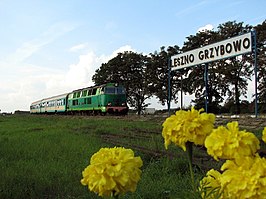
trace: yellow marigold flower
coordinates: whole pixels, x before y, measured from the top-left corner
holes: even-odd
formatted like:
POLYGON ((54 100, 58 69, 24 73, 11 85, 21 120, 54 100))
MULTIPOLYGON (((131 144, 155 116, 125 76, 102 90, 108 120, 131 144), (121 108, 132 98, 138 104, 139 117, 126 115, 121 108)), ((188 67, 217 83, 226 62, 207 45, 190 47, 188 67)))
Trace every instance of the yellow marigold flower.
POLYGON ((134 157, 134 152, 130 149, 126 149, 122 147, 116 147, 112 148, 103 148, 101 149, 91 157, 90 165, 86 167, 82 173, 83 179, 81 179, 81 185, 87 185, 90 191, 96 192, 99 196, 111 196, 116 195, 123 194, 129 191, 134 192, 137 184, 140 179, 141 172, 140 168, 143 164, 143 163, 140 157, 134 157))
POLYGON ((206 137, 212 131, 215 119, 215 114, 200 113, 205 109, 195 110, 193 106, 190 110, 186 111, 182 110, 177 111, 175 114, 167 118, 163 124, 162 136, 164 137, 164 142, 166 150, 171 142, 179 146, 186 152, 186 147, 185 145, 187 141, 192 142, 198 145, 203 145, 206 137))
POLYGON ((260 147, 259 145, 259 141, 256 136, 252 133, 244 131, 239 131, 238 124, 238 122, 232 122, 227 124, 227 128, 223 126, 218 127, 218 128, 213 130, 211 134, 206 138, 205 142, 205 146, 207 149, 208 154, 214 157, 214 159, 218 160, 218 158, 225 159, 233 159, 239 156, 253 156, 260 147))
POLYGON ((219 198, 223 198, 222 193, 224 192, 222 192, 220 179, 222 174, 219 172, 213 169, 212 169, 207 172, 206 177, 205 177, 200 181, 200 185, 199 189, 202 198, 212 199, 219 198))
POLYGON ((234 199, 244 198, 255 199, 262 199, 266 198, 266 160, 258 155, 252 157, 248 156, 244 157, 239 157, 234 160, 227 160, 223 165, 221 169, 223 172, 220 178, 220 182, 224 192, 227 196, 227 198, 234 199))
POLYGON ((262 133, 262 139, 264 142, 265 144, 266 142, 266 127, 264 127, 264 129, 262 133))

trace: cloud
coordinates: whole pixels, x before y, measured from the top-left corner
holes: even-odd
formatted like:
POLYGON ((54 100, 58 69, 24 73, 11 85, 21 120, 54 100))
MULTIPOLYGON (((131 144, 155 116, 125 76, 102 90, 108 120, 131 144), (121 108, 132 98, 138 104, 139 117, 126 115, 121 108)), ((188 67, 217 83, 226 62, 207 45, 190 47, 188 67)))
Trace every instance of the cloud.
POLYGON ((33 55, 36 52, 46 45, 50 44, 51 43, 63 35, 73 30, 77 27, 77 26, 78 25, 61 22, 62 23, 57 23, 50 26, 47 30, 42 33, 37 37, 36 38, 29 41, 23 43, 22 46, 17 49, 15 53, 10 55, 8 59, 9 62, 18 63, 18 62, 22 62, 26 59, 33 55))
POLYGON ((189 6, 179 11, 175 14, 178 17, 182 17, 186 15, 190 15, 191 13, 196 11, 207 4, 208 4, 208 1, 204 0, 192 5, 193 6, 189 6))
POLYGON ((249 101, 251 101, 256 98, 252 96, 255 96, 255 76, 256 75, 252 76, 251 81, 248 81, 247 96, 247 100, 249 101))
POLYGON ((78 51, 86 48, 88 44, 86 43, 81 43, 83 44, 79 44, 74 46, 69 49, 70 52, 78 52, 78 51))
POLYGON ((23 110, 28 110, 30 102, 39 98, 43 98, 56 93, 61 92, 66 90, 65 86, 59 84, 65 76, 64 71, 43 67, 40 65, 32 65, 27 63, 26 59, 34 55, 38 51, 45 46, 53 42, 60 37, 69 32, 75 29, 78 25, 68 23, 61 22, 52 25, 46 30, 34 39, 25 42, 13 53, 7 56, 6 60, 0 60, 0 85, 4 85, 1 87, 0 104, 0 108, 3 111, 11 112, 18 109, 23 110), (56 85, 61 85, 58 89, 56 85))
POLYGON ((213 30, 214 29, 213 25, 209 24, 208 24, 204 26, 199 28, 197 31, 198 32, 204 32, 209 30, 213 30))
POLYGON ((114 51, 108 58, 109 59, 111 59, 115 57, 115 55, 116 57, 118 53, 122 53, 126 51, 129 51, 136 52, 135 48, 134 50, 130 45, 126 45, 124 46, 123 46, 114 51))
POLYGON ((102 63, 106 63, 107 62, 114 57, 117 56, 118 53, 126 51, 135 51, 131 46, 127 45, 125 45, 112 52, 110 55, 105 55, 103 54, 98 56, 92 51, 91 51, 86 54, 80 55, 79 58, 79 62, 75 64, 71 64, 67 73, 65 77, 64 84, 68 86, 70 88, 76 89, 82 87, 90 86, 93 85, 92 78, 96 70, 100 67, 102 63))
POLYGON ((98 61, 100 61, 97 57, 94 52, 91 51, 86 54, 82 55, 79 56, 79 62, 76 64, 71 64, 67 73, 66 74, 64 82, 69 88, 76 89, 79 87, 83 87, 92 85, 92 81, 91 80, 92 74, 94 74, 95 69, 99 66, 100 62, 98 61))
POLYGON ((31 103, 38 100, 56 95, 62 94, 77 89, 94 85, 93 84, 92 79, 96 69, 100 67, 102 63, 106 63, 120 52, 129 51, 135 51, 130 45, 125 45, 115 50, 108 55, 104 54, 98 55, 92 51, 80 55, 77 63, 70 64, 65 70, 61 69, 47 68, 36 65, 32 65, 25 63, 18 63, 0 62, 0 69, 2 70, 4 65, 6 70, 0 73, 0 84, 5 86, 0 88, 1 95, 0 96, 0 109, 4 112, 13 112, 16 110, 28 110, 31 103))

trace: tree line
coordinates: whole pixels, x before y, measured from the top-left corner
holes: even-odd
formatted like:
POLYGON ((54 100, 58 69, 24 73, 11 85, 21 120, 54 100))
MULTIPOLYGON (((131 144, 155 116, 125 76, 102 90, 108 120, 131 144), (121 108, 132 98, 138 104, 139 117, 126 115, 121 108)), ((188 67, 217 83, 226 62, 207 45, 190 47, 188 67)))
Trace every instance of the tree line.
MULTIPOLYGON (((128 51, 121 53, 107 62, 102 64, 95 72, 92 78, 95 84, 100 84, 108 82, 118 82, 123 84, 127 90, 128 100, 128 104, 136 110, 140 114, 143 109, 149 105, 146 101, 154 95, 162 105, 170 105, 170 101, 178 102, 178 92, 195 95, 195 100, 192 100, 196 108, 205 108, 205 102, 204 64, 175 71, 171 71, 171 75, 170 82, 171 86, 170 93, 171 98, 168 98, 168 60, 171 56, 224 40, 242 34, 255 30, 257 35, 257 65, 258 71, 257 94, 260 113, 266 112, 266 19, 263 23, 256 26, 246 25, 242 22, 230 21, 219 25, 216 30, 206 30, 187 37, 182 47, 175 45, 166 47, 162 46, 160 50, 146 55, 139 53, 128 51)), ((241 100, 241 97, 245 99, 247 98, 248 81, 254 76, 254 53, 229 58, 209 63, 208 68, 208 112, 218 113, 227 112, 237 114, 245 112, 254 112, 254 101, 241 100)))

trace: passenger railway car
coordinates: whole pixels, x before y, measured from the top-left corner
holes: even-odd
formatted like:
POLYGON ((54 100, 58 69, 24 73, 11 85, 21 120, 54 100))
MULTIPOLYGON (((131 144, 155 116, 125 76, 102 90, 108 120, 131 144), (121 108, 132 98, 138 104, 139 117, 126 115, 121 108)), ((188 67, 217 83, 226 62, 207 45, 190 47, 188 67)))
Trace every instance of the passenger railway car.
POLYGON ((64 94, 48 98, 42 100, 41 106, 41 113, 62 113, 66 112, 66 101, 68 94, 64 94))
POLYGON ((41 110, 40 106, 42 101, 40 99, 39 101, 33 102, 30 107, 30 113, 40 113, 41 111, 41 110))
POLYGON ((128 110, 126 99, 126 93, 124 87, 118 84, 114 83, 110 83, 101 85, 98 86, 88 87, 72 91, 72 92, 48 98, 43 99, 32 103, 30 107, 30 113, 52 113, 83 114, 100 114, 104 115, 107 113, 127 114, 128 110))

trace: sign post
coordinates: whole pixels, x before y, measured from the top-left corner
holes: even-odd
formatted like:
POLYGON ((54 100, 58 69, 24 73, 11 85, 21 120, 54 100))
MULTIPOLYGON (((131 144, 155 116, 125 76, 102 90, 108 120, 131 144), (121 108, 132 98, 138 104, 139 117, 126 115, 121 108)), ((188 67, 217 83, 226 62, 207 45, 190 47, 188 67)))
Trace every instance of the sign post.
POLYGON ((252 33, 253 37, 253 42, 254 58, 254 67, 255 83, 255 115, 257 119, 258 116, 258 105, 257 100, 258 102, 257 95, 257 51, 256 36, 256 32, 255 29, 252 33))
MULTIPOLYGON (((184 68, 198 65, 205 64, 205 71, 204 75, 205 87, 205 108, 207 113, 208 107, 208 63, 211 62, 236 56, 252 52, 252 48, 255 49, 255 64, 254 62, 255 68, 255 95, 256 97, 255 102, 255 106, 256 118, 257 116, 257 71, 256 52, 257 54, 256 45, 256 35, 254 32, 250 32, 234 37, 212 44, 208 45, 183 53, 175 55, 171 57, 171 71, 178 70, 184 68), (252 37, 254 41, 252 46, 252 37)), ((168 89, 171 89, 170 84, 171 72, 168 64, 168 89)), ((168 95, 169 105, 171 99, 170 90, 168 95)))
POLYGON ((168 103, 167 101, 168 107, 168 116, 170 116, 170 111, 171 107, 170 109, 171 103, 171 58, 168 58, 168 103))
POLYGON ((208 113, 208 101, 209 103, 208 98, 208 63, 206 63, 205 66, 204 75, 205 89, 205 112, 208 113))
POLYGON ((180 84, 181 88, 181 95, 180 93, 181 97, 180 95, 181 99, 181 106, 180 104, 181 108, 180 106, 181 111, 183 108, 183 76, 181 73, 181 86, 180 84))

